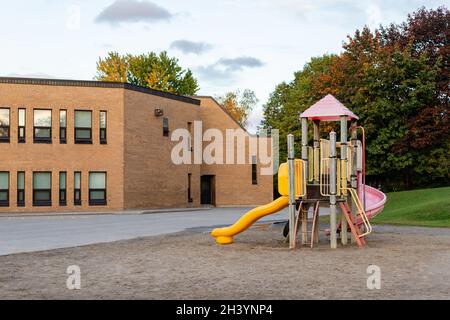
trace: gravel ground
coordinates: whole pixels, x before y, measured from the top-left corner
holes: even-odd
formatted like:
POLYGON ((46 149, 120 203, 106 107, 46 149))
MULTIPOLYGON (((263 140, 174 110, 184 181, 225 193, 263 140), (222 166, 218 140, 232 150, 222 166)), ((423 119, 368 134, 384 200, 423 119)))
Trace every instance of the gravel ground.
POLYGON ((361 250, 354 246, 340 247, 336 250, 329 249, 327 239, 323 236, 320 246, 314 249, 304 248, 290 252, 283 241, 281 225, 263 225, 251 229, 236 237, 233 245, 217 246, 205 230, 193 230, 189 232, 71 248, 4 256, 0 256, 0 299, 353 299, 450 299, 450 229, 440 229, 376 226, 375 231, 367 240, 367 247, 361 250), (68 290, 66 286, 67 275, 66 270, 69 265, 78 265, 81 269, 81 290, 68 290), (366 286, 368 265, 378 265, 381 269, 381 289, 369 290, 366 286))

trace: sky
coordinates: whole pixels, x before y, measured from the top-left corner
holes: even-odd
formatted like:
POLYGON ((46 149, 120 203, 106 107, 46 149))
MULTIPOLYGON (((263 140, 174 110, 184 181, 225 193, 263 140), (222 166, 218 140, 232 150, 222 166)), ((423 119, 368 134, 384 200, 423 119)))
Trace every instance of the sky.
POLYGON ((249 117, 249 129, 253 133, 263 116, 262 107, 277 84, 283 81, 292 81, 294 71, 300 70, 312 57, 328 53, 340 53, 346 36, 366 25, 373 29, 382 24, 399 23, 405 20, 408 14, 422 6, 433 8, 443 5, 450 6, 450 1, 388 0, 359 1, 347 0, 183 0, 76 0, 0 0, 0 76, 36 77, 66 79, 92 80, 96 73, 96 63, 99 57, 104 57, 111 51, 136 54, 167 50, 169 55, 177 57, 181 66, 192 70, 201 88, 198 94, 215 96, 239 89, 252 89, 260 101, 249 117))

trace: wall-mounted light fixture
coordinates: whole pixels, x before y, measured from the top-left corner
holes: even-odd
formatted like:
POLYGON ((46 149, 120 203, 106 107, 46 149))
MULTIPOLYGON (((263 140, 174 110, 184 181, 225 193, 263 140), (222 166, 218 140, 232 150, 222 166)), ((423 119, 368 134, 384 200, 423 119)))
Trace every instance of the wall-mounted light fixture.
POLYGON ((154 111, 155 116, 158 117, 163 116, 164 114, 164 113, 163 109, 159 108, 156 108, 154 111))

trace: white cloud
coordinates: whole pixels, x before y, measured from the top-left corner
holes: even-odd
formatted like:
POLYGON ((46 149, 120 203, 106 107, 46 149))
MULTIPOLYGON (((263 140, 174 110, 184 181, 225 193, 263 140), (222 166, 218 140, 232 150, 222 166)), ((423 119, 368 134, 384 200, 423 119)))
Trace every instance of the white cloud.
POLYGON ((214 81, 227 80, 231 79, 237 72, 241 71, 245 68, 258 68, 264 66, 264 63, 259 59, 254 57, 246 56, 243 56, 235 58, 222 58, 212 64, 205 66, 201 66, 196 69, 200 76, 208 80, 214 81))
POLYGON ((246 56, 240 56, 242 57, 232 58, 222 58, 216 62, 217 65, 221 65, 227 68, 227 70, 232 71, 239 71, 243 69, 245 67, 251 68, 262 67, 264 64, 260 59, 252 57, 246 56))
POLYGON ((168 10, 152 2, 143 0, 142 1, 136 0, 116 0, 116 1, 104 9, 96 18, 96 22, 101 23, 109 23, 113 25, 124 23, 147 22, 154 22, 164 20, 170 20, 173 16, 168 10))
POLYGON ((170 48, 172 49, 176 49, 186 54, 190 54, 191 53, 199 55, 204 53, 208 51, 212 48, 212 45, 208 43, 202 42, 195 42, 187 40, 176 40, 171 43, 170 48))

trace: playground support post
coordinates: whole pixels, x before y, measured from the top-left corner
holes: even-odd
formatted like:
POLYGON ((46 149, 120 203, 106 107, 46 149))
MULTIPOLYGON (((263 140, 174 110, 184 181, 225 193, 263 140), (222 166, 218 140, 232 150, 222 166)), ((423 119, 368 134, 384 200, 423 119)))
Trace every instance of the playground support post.
POLYGON ((289 249, 295 249, 296 242, 295 225, 295 181, 295 161, 294 156, 295 158, 294 143, 294 136, 290 133, 287 138, 288 158, 288 177, 289 209, 289 249))
POLYGON ((330 179, 330 245, 332 249, 337 248, 337 231, 336 210, 337 174, 336 148, 336 132, 332 131, 330 134, 330 179))
POLYGON ((365 137, 365 131, 364 127, 360 126, 355 127, 358 129, 358 128, 361 129, 362 133, 362 185, 363 191, 362 189, 363 197, 363 207, 365 211, 366 209, 366 193, 365 189, 366 185, 365 180, 366 175, 365 162, 365 137))
POLYGON ((314 171, 314 175, 313 179, 314 183, 319 183, 319 170, 320 160, 319 149, 320 129, 320 120, 314 120, 313 125, 314 123, 313 140, 313 158, 314 168, 313 173, 314 171))
MULTIPOLYGON (((310 173, 308 169, 310 164, 309 165, 308 152, 308 118, 301 118, 302 142, 302 159, 305 164, 305 168, 307 168, 304 173, 305 177, 302 178, 309 182, 311 177, 309 175, 310 173)), ((308 205, 305 210, 300 209, 302 226, 302 232, 301 241, 302 245, 307 244, 307 227, 308 205)), ((306 195, 302 199, 306 199, 306 195)))
MULTIPOLYGON (((308 119, 306 118, 301 118, 301 129, 302 135, 301 139, 302 143, 302 147, 301 152, 302 152, 301 157, 305 164, 305 168, 309 168, 308 157, 308 119)), ((306 170, 304 179, 309 180, 308 171, 310 170, 306 170)))
MULTIPOLYGON (((354 120, 351 125, 351 144, 353 148, 352 158, 353 158, 351 162, 352 163, 351 174, 351 188, 358 190, 358 182, 357 159, 358 150, 357 137, 357 122, 358 121, 354 120)), ((356 205, 351 202, 350 203, 350 207, 353 218, 355 221, 357 214, 357 209, 356 205)), ((356 240, 352 233, 351 238, 351 244, 356 243, 356 240)))
MULTIPOLYGON (((341 179, 340 183, 342 188, 347 188, 347 172, 348 168, 347 157, 347 130, 348 132, 347 123, 347 116, 340 116, 340 122, 341 154, 341 179)), ((346 245, 348 240, 347 227, 347 221, 344 215, 344 212, 341 212, 341 244, 346 245)), ((343 189, 342 195, 345 199, 348 197, 346 190, 347 189, 343 189)))

